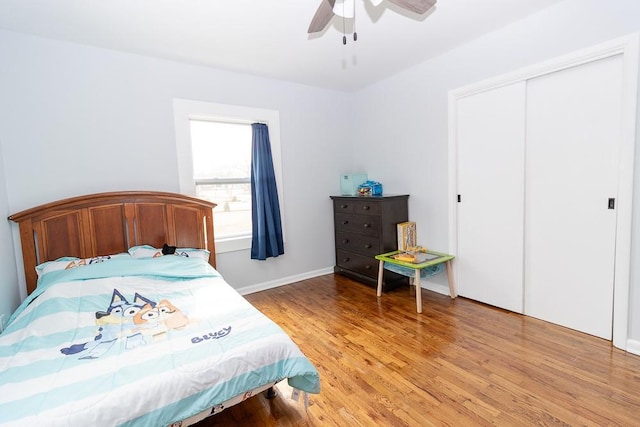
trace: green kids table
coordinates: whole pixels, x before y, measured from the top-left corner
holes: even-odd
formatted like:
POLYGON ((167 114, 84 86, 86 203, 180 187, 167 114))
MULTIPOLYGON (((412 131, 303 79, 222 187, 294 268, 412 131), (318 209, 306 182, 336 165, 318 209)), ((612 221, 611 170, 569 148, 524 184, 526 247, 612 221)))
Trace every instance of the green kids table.
POLYGON ((452 271, 451 262, 455 257, 447 254, 431 251, 419 254, 421 258, 415 263, 399 260, 393 257, 403 252, 398 250, 374 256, 379 262, 379 269, 377 287, 377 296, 381 297, 382 293, 383 271, 386 269, 411 278, 411 283, 416 285, 416 304, 418 313, 422 313, 422 301, 420 283, 421 277, 426 277, 437 274, 445 268, 447 272, 450 296, 452 299, 456 297, 452 271))

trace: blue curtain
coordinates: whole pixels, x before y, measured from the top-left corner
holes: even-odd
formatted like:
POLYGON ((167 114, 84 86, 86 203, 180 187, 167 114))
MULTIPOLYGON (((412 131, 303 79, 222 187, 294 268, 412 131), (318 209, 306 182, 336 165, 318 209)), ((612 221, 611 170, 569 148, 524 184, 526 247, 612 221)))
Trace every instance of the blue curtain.
POLYGON ((284 253, 280 211, 268 130, 267 124, 253 123, 252 128, 251 190, 252 196, 252 236, 251 259, 264 260, 269 257, 276 257, 284 253))

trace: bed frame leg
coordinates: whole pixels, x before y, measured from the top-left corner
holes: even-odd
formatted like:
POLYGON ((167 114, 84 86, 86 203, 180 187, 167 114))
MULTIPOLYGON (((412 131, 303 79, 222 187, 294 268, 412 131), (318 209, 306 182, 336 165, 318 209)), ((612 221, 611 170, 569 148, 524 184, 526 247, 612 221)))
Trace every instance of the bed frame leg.
POLYGON ((270 387, 266 390, 265 395, 267 399, 272 399, 276 397, 277 397, 278 393, 274 386, 270 387))

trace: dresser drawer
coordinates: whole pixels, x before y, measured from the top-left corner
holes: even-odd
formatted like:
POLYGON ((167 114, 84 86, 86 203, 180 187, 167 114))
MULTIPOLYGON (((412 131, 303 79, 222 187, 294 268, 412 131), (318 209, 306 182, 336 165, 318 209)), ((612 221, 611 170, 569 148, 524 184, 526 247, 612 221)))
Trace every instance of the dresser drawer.
POLYGON ((377 278, 379 262, 374 258, 361 255, 351 252, 339 249, 336 253, 336 266, 353 271, 372 278, 377 278))
POLYGON ((380 253, 380 241, 378 237, 360 235, 353 233, 338 232, 336 235, 336 248, 350 251, 369 256, 374 256, 380 253))
POLYGON ((350 200, 334 200, 334 213, 352 213, 354 210, 354 203, 350 200))
POLYGON ((361 200, 357 200, 353 202, 353 212, 358 214, 367 215, 380 215, 380 202, 374 202, 367 200, 366 201, 366 197, 361 200))
POLYGON ((347 232, 370 236, 378 237, 380 234, 380 218, 376 216, 361 215, 337 213, 335 215, 335 226, 336 232, 347 232))

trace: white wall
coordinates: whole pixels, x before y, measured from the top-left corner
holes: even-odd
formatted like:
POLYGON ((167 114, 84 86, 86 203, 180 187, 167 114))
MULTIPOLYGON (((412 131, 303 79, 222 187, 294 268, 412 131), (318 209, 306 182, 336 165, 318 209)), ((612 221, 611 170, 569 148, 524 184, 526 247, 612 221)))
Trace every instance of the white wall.
MULTIPOLYGON (((285 255, 265 261, 250 261, 248 251, 220 254, 217 266, 229 283, 238 288, 281 280, 314 271, 331 268, 334 264, 332 212, 329 195, 339 192, 339 175, 350 169, 351 159, 344 147, 350 145, 348 116, 351 109, 351 98, 347 94, 295 84, 29 36, 0 30, 0 141, 4 159, 7 195, 0 194, 0 209, 6 203, 12 213, 57 199, 89 193, 122 190, 179 191, 172 103, 174 97, 276 110, 280 111, 285 206, 284 223, 286 236, 285 255)), ((0 295, 12 294, 15 284, 4 281, 0 281, 0 295)))
MULTIPOLYGON (((421 243, 432 249, 446 251, 448 247, 448 168, 447 97, 448 91, 472 83, 640 30, 640 0, 567 0, 541 12, 444 54, 370 87, 357 94, 355 102, 354 159, 355 167, 366 166, 369 176, 382 182, 387 192, 410 193, 410 219, 418 222, 418 238, 421 243)), ((635 226, 632 277, 630 303, 630 336, 638 340, 640 336, 640 259, 637 255, 640 233, 635 226)), ((640 181, 635 186, 635 225, 640 219, 640 181)), ((445 277, 437 277, 433 284, 440 287, 445 277)), ((636 161, 636 170, 640 165, 640 160, 636 161)), ((635 153, 640 158, 640 148, 635 153)))
POLYGON ((11 313, 20 301, 20 295, 18 285, 18 280, 12 235, 9 222, 6 218, 11 214, 8 203, 6 182, 2 150, 0 146, 0 218, 4 218, 0 222, 0 296, 0 317, 3 316, 3 325, 6 323, 11 313))

